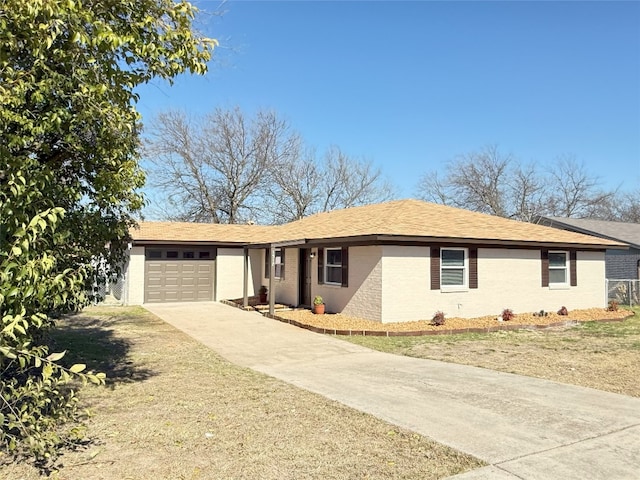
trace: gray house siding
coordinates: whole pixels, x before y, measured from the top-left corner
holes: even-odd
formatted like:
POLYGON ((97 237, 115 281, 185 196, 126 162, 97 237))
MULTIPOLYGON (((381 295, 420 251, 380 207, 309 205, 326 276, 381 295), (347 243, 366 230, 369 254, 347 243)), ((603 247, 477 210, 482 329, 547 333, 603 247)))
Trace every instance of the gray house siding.
POLYGON ((606 273, 606 279, 639 279, 638 274, 638 262, 640 262, 640 249, 631 248, 628 250, 607 250, 605 255, 606 273))

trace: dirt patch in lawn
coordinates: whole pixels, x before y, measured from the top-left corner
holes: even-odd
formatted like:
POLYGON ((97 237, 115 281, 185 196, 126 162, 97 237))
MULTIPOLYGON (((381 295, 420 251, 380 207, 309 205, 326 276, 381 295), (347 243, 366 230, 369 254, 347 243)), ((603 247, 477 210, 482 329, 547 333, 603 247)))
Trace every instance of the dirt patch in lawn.
POLYGON ((596 320, 607 320, 612 321, 621 320, 629 316, 630 312, 625 310, 611 311, 598 308, 569 311, 568 315, 560 315, 556 313, 549 313, 541 316, 530 313, 516 314, 511 321, 503 321, 496 315, 477 318, 445 318, 444 325, 434 325, 432 319, 407 322, 399 322, 383 323, 341 314, 332 314, 316 315, 307 309, 297 309, 276 312, 276 316, 320 329, 335 330, 355 334, 366 332, 436 333, 446 333, 454 331, 466 332, 470 329, 515 329, 533 326, 544 327, 596 320))
MULTIPOLYGON (((80 360, 110 373, 107 387, 89 387, 81 391, 81 399, 95 413, 88 423, 92 443, 85 449, 64 454, 51 478, 63 479, 315 479, 433 479, 445 477, 480 466, 481 462, 416 434, 267 376, 230 364, 205 347, 141 308, 93 308, 61 322, 56 338, 57 344, 74 352, 69 361, 80 360)), ((0 467, 0 478, 42 479, 35 469, 24 463, 0 467)))

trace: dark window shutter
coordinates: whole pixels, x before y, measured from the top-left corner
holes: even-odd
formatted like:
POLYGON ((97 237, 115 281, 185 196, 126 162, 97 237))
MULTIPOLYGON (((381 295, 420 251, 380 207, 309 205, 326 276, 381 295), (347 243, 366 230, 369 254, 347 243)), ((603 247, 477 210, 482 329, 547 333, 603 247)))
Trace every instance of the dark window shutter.
POLYGON ((478 248, 469 248, 469 288, 474 289, 478 289, 478 262, 477 264, 478 258, 478 248))
POLYGON ((322 248, 318 248, 318 253, 317 257, 318 261, 318 284, 323 284, 324 282, 324 249, 322 248))
POLYGON ((575 250, 571 250, 573 251, 570 251, 570 285, 573 286, 577 286, 577 253, 575 250))
POLYGON ((431 285, 432 290, 440 290, 440 247, 431 247, 431 257, 430 261, 431 265, 430 267, 431 285))
POLYGON ((342 259, 342 287, 348 287, 348 268, 349 264, 348 259, 348 247, 342 247, 342 253, 341 251, 342 259))
POLYGON ((548 249, 541 249, 541 271, 542 287, 549 287, 549 264, 548 249))
POLYGON ((264 267, 265 271, 264 277, 269 279, 270 275, 270 249, 266 247, 265 252, 265 263, 264 267))
POLYGON ((285 278, 285 248, 281 248, 281 270, 280 277, 283 281, 285 278))

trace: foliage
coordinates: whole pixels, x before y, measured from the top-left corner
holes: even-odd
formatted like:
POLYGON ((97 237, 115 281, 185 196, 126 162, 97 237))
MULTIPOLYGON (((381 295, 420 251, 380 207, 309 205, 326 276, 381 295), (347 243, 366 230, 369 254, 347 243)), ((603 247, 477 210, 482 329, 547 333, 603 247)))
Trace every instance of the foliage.
POLYGON ((290 124, 272 111, 259 111, 252 115, 245 114, 239 107, 228 110, 219 108, 204 117, 191 116, 179 111, 169 111, 159 114, 147 137, 145 153, 152 165, 150 172, 150 182, 164 193, 160 215, 176 220, 234 224, 255 221, 262 223, 280 223, 292 221, 315 213, 387 200, 392 196, 392 189, 383 179, 380 171, 368 161, 348 156, 337 147, 330 147, 320 159, 313 149, 305 147, 302 137, 293 130, 290 124))
POLYGON ((102 384, 104 375, 83 372, 85 365, 61 366, 64 352, 50 353, 46 345, 46 332, 54 326, 52 315, 81 308, 91 299, 87 292, 96 279, 96 262, 100 259, 115 269, 124 259, 128 229, 135 223, 131 215, 142 207, 142 199, 137 191, 145 179, 138 166, 138 123, 136 86, 157 77, 169 80, 183 71, 203 73, 215 42, 195 35, 190 28, 196 10, 189 4, 163 0, 88 0, 84 2, 36 0, 0 0, 0 160, 0 319, 0 443, 8 458, 28 454, 41 463, 54 458, 59 447, 82 433, 74 422, 80 417, 74 388, 76 379, 102 384))
POLYGON ((618 311, 619 303, 615 300, 610 300, 608 304, 608 306, 607 310, 610 311, 618 311))
POLYGON ((564 306, 563 306, 557 311, 558 315, 565 316, 566 316, 569 314, 568 309, 564 306))
POLYGON ((534 316, 543 317, 544 317, 548 316, 548 312, 542 309, 542 310, 533 313, 534 316))
POLYGON ((313 304, 316 305, 320 305, 324 304, 323 298, 320 296, 318 295, 314 297, 313 304))
POLYGON ((504 309, 501 314, 501 317, 503 321, 508 321, 512 320, 515 316, 514 312, 510 309, 506 308, 508 309, 504 309))
POLYGON ((433 325, 439 326, 445 324, 445 313, 441 311, 437 311, 433 316, 432 321, 433 325))

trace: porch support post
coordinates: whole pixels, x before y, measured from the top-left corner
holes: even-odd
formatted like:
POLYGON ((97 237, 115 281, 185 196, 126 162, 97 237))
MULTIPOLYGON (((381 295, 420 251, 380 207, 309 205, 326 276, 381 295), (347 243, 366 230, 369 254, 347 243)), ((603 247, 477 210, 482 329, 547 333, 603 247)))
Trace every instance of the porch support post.
POLYGON ((269 290, 269 314, 274 316, 275 308, 275 293, 274 289, 275 265, 275 249, 272 243, 269 249, 269 257, 270 259, 269 263, 270 271, 268 292, 269 290))
POLYGON ((249 251, 247 247, 244 247, 243 251, 244 255, 244 262, 243 285, 243 305, 246 309, 248 306, 248 281, 249 259, 249 254, 248 256, 249 251))

